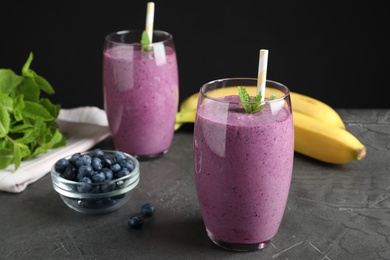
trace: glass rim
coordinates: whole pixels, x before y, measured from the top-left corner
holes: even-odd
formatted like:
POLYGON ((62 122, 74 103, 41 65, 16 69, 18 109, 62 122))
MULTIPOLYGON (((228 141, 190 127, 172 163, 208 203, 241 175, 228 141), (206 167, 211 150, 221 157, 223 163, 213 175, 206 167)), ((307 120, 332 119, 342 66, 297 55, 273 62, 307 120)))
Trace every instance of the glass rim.
MULTIPOLYGON (((235 80, 239 80, 254 81, 257 83, 257 78, 243 77, 239 77, 235 78, 223 78, 210 81, 202 85, 200 89, 200 94, 205 98, 212 100, 216 102, 224 103, 237 104, 260 104, 257 102, 240 102, 221 100, 217 98, 208 95, 205 91, 206 86, 214 84, 220 82, 230 81, 235 80)), ((282 87, 286 90, 286 93, 283 92, 284 95, 280 97, 270 100, 266 100, 262 102, 261 103, 261 104, 268 103, 274 103, 279 102, 282 100, 284 100, 290 96, 290 91, 288 87, 281 83, 273 80, 266 80, 266 83, 270 83, 278 85, 282 87)), ((256 84, 252 86, 256 86, 258 85, 256 84)))
MULTIPOLYGON (((141 43, 133 42, 135 43, 129 43, 118 41, 113 39, 113 36, 118 36, 128 34, 138 33, 141 36, 144 30, 138 29, 134 29, 132 30, 122 30, 109 33, 105 36, 105 40, 113 43, 125 45, 141 45, 141 43)), ((172 34, 166 31, 160 30, 153 30, 153 34, 158 34, 166 37, 166 39, 158 41, 152 42, 147 45, 151 45, 165 43, 172 40, 173 38, 172 34)))

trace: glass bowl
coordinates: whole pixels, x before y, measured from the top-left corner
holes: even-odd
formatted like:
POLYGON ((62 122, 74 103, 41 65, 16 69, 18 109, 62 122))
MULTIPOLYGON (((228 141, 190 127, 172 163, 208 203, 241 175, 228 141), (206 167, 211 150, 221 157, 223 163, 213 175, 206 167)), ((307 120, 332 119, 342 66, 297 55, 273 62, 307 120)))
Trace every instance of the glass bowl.
POLYGON ((110 212, 118 209, 126 203, 131 197, 134 189, 139 182, 139 176, 140 172, 138 159, 126 153, 114 150, 104 150, 96 149, 90 151, 73 154, 59 160, 51 167, 51 174, 53 187, 59 194, 64 203, 72 209, 82 213, 93 214, 101 214, 110 212), (127 168, 127 170, 119 171, 123 168, 127 168), (106 169, 111 169, 111 180, 110 177, 110 171, 106 169), (105 177, 101 176, 102 171, 105 177), (93 158, 100 158, 100 164, 99 160, 93 158), (82 165, 91 165, 89 166, 80 166, 82 165), (93 161, 97 160, 99 163, 93 161))

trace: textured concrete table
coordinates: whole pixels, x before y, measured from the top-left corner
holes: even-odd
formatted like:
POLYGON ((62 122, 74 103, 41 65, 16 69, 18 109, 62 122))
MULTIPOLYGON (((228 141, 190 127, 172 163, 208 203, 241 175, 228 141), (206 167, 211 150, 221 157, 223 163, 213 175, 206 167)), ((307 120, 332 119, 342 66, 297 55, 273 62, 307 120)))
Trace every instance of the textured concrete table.
MULTIPOLYGON (((246 253, 236 253, 223 250, 214 245, 207 237, 199 211, 196 196, 193 173, 192 140, 192 125, 185 126, 176 133, 169 153, 159 159, 141 162, 141 179, 132 199, 122 208, 114 212, 97 216, 78 213, 66 207, 52 187, 50 174, 28 187, 22 194, 0 193, 0 259, 290 259, 390 259, 390 110, 368 110, 338 109, 349 131, 356 135, 367 147, 368 151, 367 155, 363 160, 342 165, 329 165, 297 154, 295 158, 292 184, 286 211, 279 232, 268 247, 262 251, 246 253), (127 220, 129 216, 138 212, 141 205, 146 202, 154 203, 157 208, 155 216, 147 221, 141 230, 132 230, 127 227, 127 220)), ((97 146, 106 149, 112 149, 112 143, 110 137, 97 146)))

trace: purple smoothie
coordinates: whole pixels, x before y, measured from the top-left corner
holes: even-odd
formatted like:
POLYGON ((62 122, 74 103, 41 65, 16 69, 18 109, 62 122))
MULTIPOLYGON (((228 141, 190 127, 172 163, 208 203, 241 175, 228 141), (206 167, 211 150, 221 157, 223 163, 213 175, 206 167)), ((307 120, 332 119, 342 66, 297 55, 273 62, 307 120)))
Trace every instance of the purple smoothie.
MULTIPOLYGON (((292 172, 294 147, 293 140, 293 122, 291 113, 283 107, 277 115, 271 115, 271 110, 269 104, 260 112, 247 115, 240 104, 230 105, 228 114, 226 114, 226 107, 216 102, 206 101, 197 110, 194 134, 194 147, 195 175, 199 204, 203 219, 208 232, 212 239, 233 244, 254 244, 269 241, 276 235, 284 213, 289 192, 292 172)), ((224 97, 224 100, 233 100, 240 102, 237 96, 224 97)))
POLYGON ((155 50, 153 54, 126 46, 119 46, 105 50, 103 61, 103 86, 105 101, 105 108, 109 122, 109 126, 115 148, 137 156, 147 156, 165 153, 170 147, 174 132, 175 119, 178 106, 178 70, 175 49, 165 45, 162 49, 155 50))

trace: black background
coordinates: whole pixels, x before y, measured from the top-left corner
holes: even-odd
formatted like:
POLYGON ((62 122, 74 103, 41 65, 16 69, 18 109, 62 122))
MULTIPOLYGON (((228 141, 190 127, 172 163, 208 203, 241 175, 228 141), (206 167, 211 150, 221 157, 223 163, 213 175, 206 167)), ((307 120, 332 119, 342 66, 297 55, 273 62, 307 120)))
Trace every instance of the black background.
MULTIPOLYGON (((390 108, 389 101, 384 93, 388 92, 389 56, 389 9, 383 3, 365 2, 358 4, 348 4, 343 1, 254 1, 167 1, 155 1, 155 13, 154 28, 172 33, 176 46, 179 68, 180 100, 197 91, 202 84, 215 79, 229 77, 257 77, 258 53, 261 48, 269 49, 268 78, 285 84, 293 91, 317 98, 336 108, 390 108)), ((105 35, 111 32, 126 29, 144 29, 147 1, 50 1, 46 3, 35 1, 11 1, 1 7, 0 24, 0 68, 12 68, 18 75, 31 50, 35 56, 31 68, 50 82, 56 91, 50 98, 64 108, 83 106, 96 106, 103 108, 101 80, 102 49, 105 35)))

